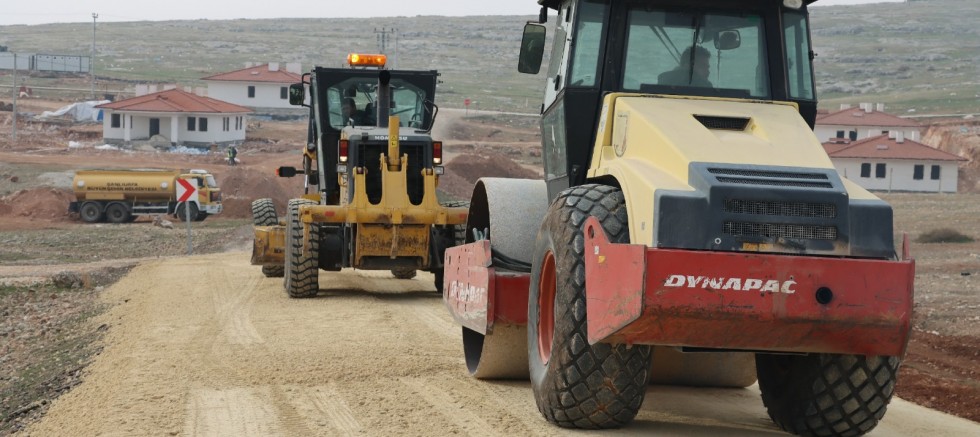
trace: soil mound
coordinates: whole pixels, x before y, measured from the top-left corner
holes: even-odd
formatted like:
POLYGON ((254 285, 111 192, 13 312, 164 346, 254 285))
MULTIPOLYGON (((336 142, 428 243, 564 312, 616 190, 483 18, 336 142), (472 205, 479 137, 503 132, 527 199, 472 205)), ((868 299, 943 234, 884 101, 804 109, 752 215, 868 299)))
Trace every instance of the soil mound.
POLYGON ((302 193, 302 178, 279 178, 269 172, 241 166, 237 166, 221 172, 218 182, 222 190, 222 197, 223 211, 221 216, 227 218, 251 218, 251 202, 260 198, 272 198, 276 204, 276 210, 279 215, 285 215, 286 202, 290 198, 299 197, 302 193))
POLYGON ((0 198, 0 216, 27 218, 45 221, 69 221, 68 208, 70 202, 74 200, 74 196, 71 190, 42 187, 19 191, 4 197, 0 198))
POLYGON ((488 155, 462 154, 455 158, 446 165, 446 173, 440 180, 439 189, 457 199, 469 199, 476 181, 483 177, 494 177, 540 179, 540 175, 536 172, 522 166, 514 160, 502 155, 488 155))

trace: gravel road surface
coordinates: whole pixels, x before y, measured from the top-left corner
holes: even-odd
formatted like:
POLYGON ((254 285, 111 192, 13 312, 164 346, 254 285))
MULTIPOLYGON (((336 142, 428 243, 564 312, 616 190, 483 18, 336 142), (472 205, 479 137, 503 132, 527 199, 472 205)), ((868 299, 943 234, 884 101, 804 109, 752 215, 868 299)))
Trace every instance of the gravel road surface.
MULTIPOLYGON (((452 322, 439 297, 433 291, 431 275, 421 274, 414 280, 394 280, 388 272, 321 272, 321 293, 316 299, 289 300, 281 289, 281 279, 264 278, 257 267, 248 265, 248 253, 237 252, 145 261, 101 296, 114 307, 94 322, 109 325, 104 351, 87 370, 82 384, 55 401, 45 418, 28 429, 29 435, 337 436, 446 435, 510 436, 595 435, 555 428, 538 416, 528 382, 488 382, 471 379, 464 370, 459 327, 452 322)), ((602 435, 739 436, 784 435, 767 418, 757 389, 699 389, 652 386, 636 421, 629 428, 602 435)), ((951 436, 980 435, 980 424, 946 415, 896 399, 873 436, 951 436)))

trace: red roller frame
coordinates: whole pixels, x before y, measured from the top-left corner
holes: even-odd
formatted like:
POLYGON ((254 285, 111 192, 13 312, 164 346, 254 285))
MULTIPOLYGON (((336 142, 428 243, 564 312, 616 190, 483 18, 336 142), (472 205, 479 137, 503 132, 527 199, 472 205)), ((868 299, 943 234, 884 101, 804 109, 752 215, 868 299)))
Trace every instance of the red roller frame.
POLYGON ((908 342, 913 305, 914 260, 909 257, 907 238, 901 261, 857 259, 737 252, 720 252, 650 248, 644 245, 610 244, 598 221, 590 216, 585 226, 588 330, 590 343, 607 342, 768 351, 903 356, 908 342))
POLYGON ((460 324, 472 330, 485 335, 492 331, 494 323, 498 322, 507 324, 526 325, 527 321, 529 274, 504 271, 497 271, 492 265, 490 241, 482 240, 472 243, 453 247, 446 250, 444 266, 444 275, 443 298, 455 320, 460 324))

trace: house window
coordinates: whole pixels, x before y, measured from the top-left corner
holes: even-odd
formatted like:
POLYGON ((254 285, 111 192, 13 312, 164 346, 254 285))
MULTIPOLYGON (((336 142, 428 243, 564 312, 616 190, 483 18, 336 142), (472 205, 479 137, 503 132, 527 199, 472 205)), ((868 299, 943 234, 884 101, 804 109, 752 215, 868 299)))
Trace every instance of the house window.
POLYGON ((841 138, 841 139, 845 138, 845 131, 841 130, 837 130, 839 131, 836 131, 836 138, 841 138))
POLYGON ((280 99, 284 100, 288 99, 288 87, 281 87, 280 90, 280 99))
POLYGON ((850 131, 849 133, 849 137, 851 141, 856 141, 858 136, 858 132, 856 130, 854 131, 850 131))
POLYGON ((200 132, 207 132, 208 128, 208 119, 203 117, 200 117, 198 123, 200 132))
POLYGON ((248 94, 248 98, 254 98, 255 96, 255 86, 248 86, 247 92, 248 94))
POLYGON ((871 172, 871 164, 869 163, 862 163, 861 166, 861 172, 860 176, 863 178, 870 178, 871 172))
POLYGON ((913 178, 915 180, 922 180, 924 177, 924 165, 914 165, 913 178))
POLYGON ((120 114, 112 114, 111 117, 111 127, 114 128, 120 128, 121 126, 121 118, 120 114))
POLYGON ((886 164, 882 163, 877 163, 875 169, 875 174, 876 178, 885 178, 886 176, 886 164))
POLYGON ((190 131, 196 131, 196 120, 198 120, 194 117, 188 117, 187 120, 187 130, 190 131))
POLYGON ((223 131, 228 132, 230 129, 230 118, 228 117, 224 117, 223 120, 223 125, 222 127, 223 131))
POLYGON ((936 180, 940 179, 940 166, 938 165, 932 165, 931 168, 931 178, 932 180, 936 180))

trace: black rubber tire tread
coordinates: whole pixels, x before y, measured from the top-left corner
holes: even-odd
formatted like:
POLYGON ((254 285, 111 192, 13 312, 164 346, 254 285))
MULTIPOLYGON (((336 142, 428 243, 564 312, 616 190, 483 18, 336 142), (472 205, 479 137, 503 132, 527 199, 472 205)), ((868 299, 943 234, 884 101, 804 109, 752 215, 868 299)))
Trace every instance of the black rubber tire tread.
POLYGON ((629 242, 628 217, 622 192, 614 187, 602 185, 584 185, 560 193, 550 206, 535 243, 529 301, 528 350, 530 377, 536 403, 542 415, 550 422, 568 428, 598 429, 617 428, 630 423, 636 416, 644 398, 651 361, 651 347, 638 345, 588 344, 585 290, 584 241, 583 228, 587 217, 595 215, 612 242, 629 242), (548 363, 542 363, 538 348, 538 285, 544 256, 549 250, 554 254, 556 267, 555 324, 551 358, 548 363))
POLYGON ((274 203, 271 198, 262 198, 252 202, 251 207, 254 226, 273 226, 278 225, 278 218, 274 203))
POLYGON ((769 415, 776 424, 785 431, 804 436, 860 436, 875 428, 884 415, 894 391, 900 360, 896 357, 820 354, 814 354, 802 356, 757 354, 756 363, 761 395, 769 415))
MULTIPOLYGON (((466 239, 466 223, 461 224, 452 225, 453 241, 450 247, 464 244, 466 239)), ((436 293, 441 294, 443 293, 444 270, 440 268, 432 271, 434 278, 434 282, 436 293)), ((470 201, 447 201, 441 203, 441 206, 450 208, 463 207, 469 209, 470 205, 470 201)))
POLYGON ((177 206, 175 210, 174 216, 177 221, 183 222, 187 221, 187 216, 184 209, 186 205, 190 205, 190 221, 194 221, 197 219, 198 211, 196 204, 192 203, 184 202, 177 206))
POLYGON ((209 215, 209 213, 201 211, 198 211, 194 221, 199 222, 203 222, 209 215))
POLYGON ((106 207, 105 214, 105 218, 108 223, 120 224, 129 222, 131 215, 131 213, 127 205, 119 202, 113 202, 106 207))
POLYGON ((284 277, 285 273, 285 269, 284 265, 267 265, 262 267, 262 272, 265 277, 271 277, 269 278, 278 277, 284 277))
POLYGON ((389 270, 396 279, 412 279, 416 277, 417 273, 416 269, 398 268, 389 270))
POLYGON ((105 213, 101 205, 97 202, 83 202, 79 209, 80 218, 87 223, 95 223, 103 221, 105 216, 105 213))
MULTIPOLYGON (((263 198, 253 201, 251 205, 254 226, 273 226, 278 225, 278 218, 272 198, 263 198)), ((284 277, 285 273, 285 265, 262 266, 262 272, 265 277, 284 277)))
MULTIPOLYGON (((454 242, 453 246, 460 245, 465 243, 467 228, 465 223, 463 224, 453 225, 454 242)), ((445 207, 450 207, 454 208, 459 207, 464 207, 469 209, 470 205, 470 201, 448 201, 440 204, 445 207)))
POLYGON ((319 269, 318 265, 319 251, 319 225, 311 224, 309 253, 304 255, 304 239, 303 225, 300 221, 298 208, 303 205, 316 205, 313 201, 305 199, 293 199, 288 202, 287 213, 285 265, 288 270, 284 276, 284 286, 289 298, 308 298, 316 296, 319 290, 318 279, 319 269))

